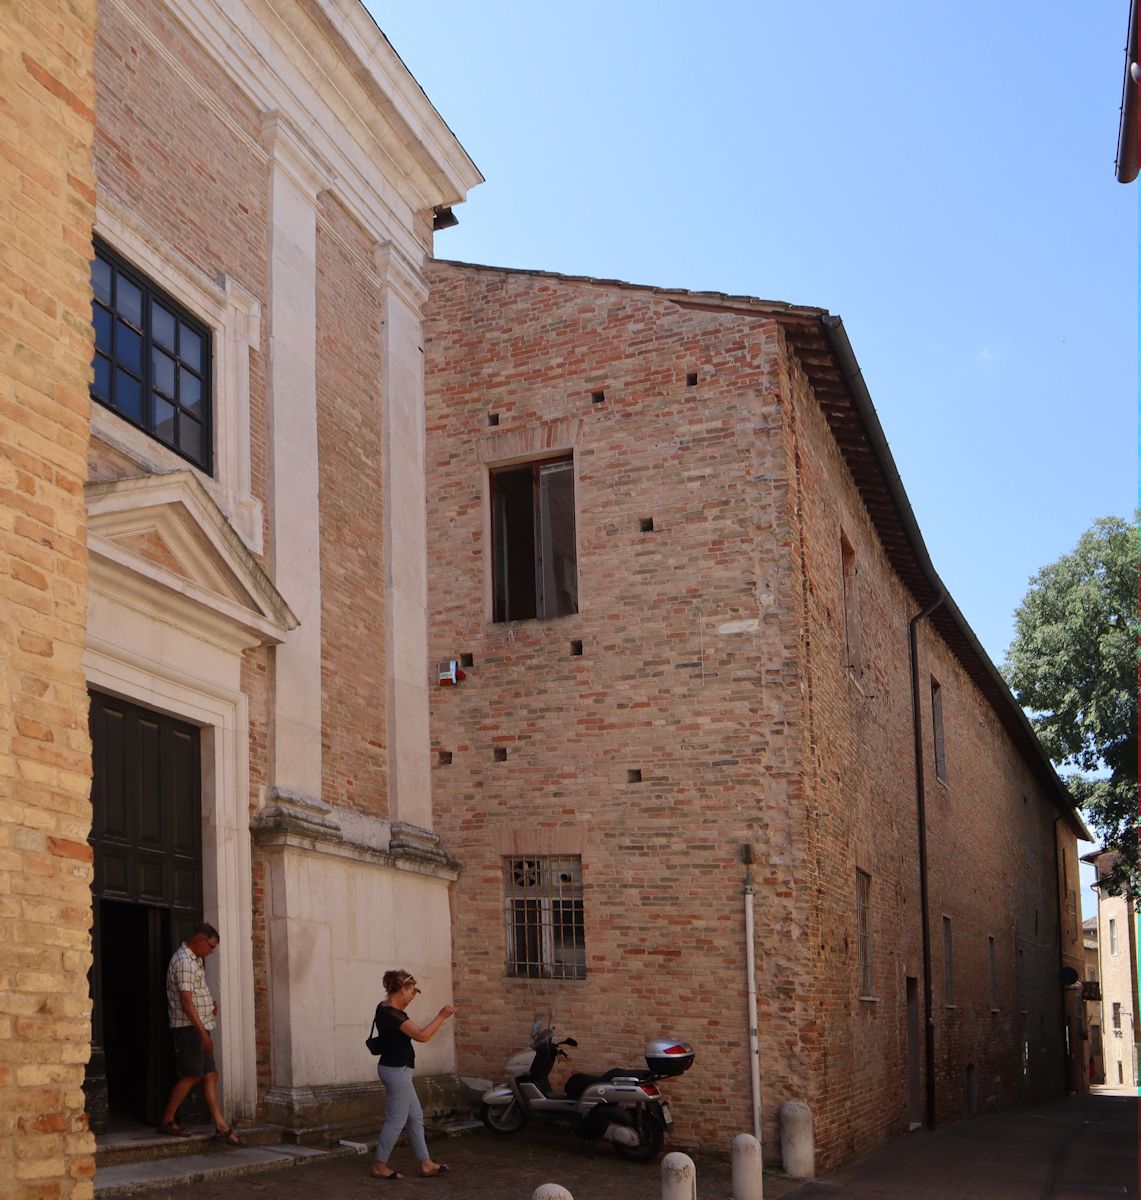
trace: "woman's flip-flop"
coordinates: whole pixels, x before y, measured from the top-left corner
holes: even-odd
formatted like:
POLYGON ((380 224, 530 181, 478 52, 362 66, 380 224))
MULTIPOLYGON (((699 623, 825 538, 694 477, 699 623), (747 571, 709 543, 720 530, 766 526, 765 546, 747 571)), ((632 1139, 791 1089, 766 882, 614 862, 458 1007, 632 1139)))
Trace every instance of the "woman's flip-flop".
POLYGON ((378 1173, 374 1168, 370 1173, 372 1178, 380 1180, 396 1181, 404 1179, 404 1176, 398 1172, 392 1171, 386 1174, 378 1173))
POLYGON ((440 1164, 434 1171, 421 1173, 421 1178, 433 1178, 437 1176, 449 1173, 449 1169, 447 1165, 440 1164))
POLYGON ((158 1127, 158 1132, 165 1136, 184 1137, 188 1137, 192 1136, 191 1131, 182 1126, 175 1121, 161 1123, 158 1127))

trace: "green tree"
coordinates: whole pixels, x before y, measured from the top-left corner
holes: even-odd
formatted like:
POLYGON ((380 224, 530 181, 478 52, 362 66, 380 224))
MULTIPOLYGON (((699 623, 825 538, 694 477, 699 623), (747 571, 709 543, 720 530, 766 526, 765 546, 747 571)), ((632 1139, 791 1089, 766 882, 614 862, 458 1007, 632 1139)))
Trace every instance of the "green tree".
POLYGON ((1071 552, 1037 573, 1015 614, 1016 630, 1003 671, 1018 701, 1027 710, 1039 738, 1058 770, 1066 773, 1066 783, 1105 847, 1119 851, 1119 867, 1107 885, 1113 893, 1124 891, 1141 900, 1141 872, 1138 861, 1138 529, 1117 517, 1097 519, 1071 552))

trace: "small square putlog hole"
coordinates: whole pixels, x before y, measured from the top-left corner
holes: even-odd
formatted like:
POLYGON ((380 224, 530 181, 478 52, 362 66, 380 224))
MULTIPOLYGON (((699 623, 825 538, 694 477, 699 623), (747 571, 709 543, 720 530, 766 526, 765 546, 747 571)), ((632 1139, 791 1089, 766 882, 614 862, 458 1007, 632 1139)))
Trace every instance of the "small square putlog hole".
POLYGON ((598 390, 592 391, 591 396, 591 400, 593 404, 602 404, 605 400, 605 393, 602 389, 598 390))
POLYGON ((640 783, 642 780, 642 773, 641 769, 628 769, 626 773, 627 777, 627 784, 640 783))
POLYGON ((507 760, 508 754, 506 747, 498 746, 494 748, 493 756, 495 762, 503 762, 507 760))
POLYGON ((441 766, 451 765, 453 758, 452 752, 444 750, 438 750, 438 764, 441 766))
POLYGON ((583 655, 583 644, 582 640, 572 640, 570 644, 570 655, 575 657, 583 655))
POLYGON ((654 521, 652 517, 644 517, 646 518, 641 518, 639 523, 640 531, 644 533, 652 532, 654 529, 654 521))
POLYGON ((487 422, 489 427, 498 427, 500 418, 497 412, 488 413, 487 422))
POLYGON ((686 378, 686 387, 693 387, 697 386, 698 380, 698 375, 696 371, 687 373, 686 378))
POLYGON ((460 663, 461 667, 471 669, 474 665, 474 655, 471 653, 461 653, 460 658, 460 663))

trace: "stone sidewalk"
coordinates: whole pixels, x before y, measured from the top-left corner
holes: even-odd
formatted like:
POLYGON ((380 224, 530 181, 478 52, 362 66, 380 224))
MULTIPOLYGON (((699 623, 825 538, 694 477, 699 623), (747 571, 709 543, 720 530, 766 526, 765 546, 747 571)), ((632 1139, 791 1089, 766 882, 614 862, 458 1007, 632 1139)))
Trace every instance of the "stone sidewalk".
MULTIPOLYGON (((1136 1096, 1100 1095, 1023 1108, 898 1138, 878 1152, 822 1180, 801 1184, 776 1173, 765 1174, 764 1200, 1037 1200, 1092 1200, 1096 1197, 1138 1198, 1138 1102, 1136 1096)), ((370 1179, 368 1155, 179 1186, 163 1185, 132 1193, 140 1200, 353 1200, 410 1193, 439 1200, 528 1200, 539 1183, 558 1182, 578 1200, 660 1200, 659 1164, 637 1165, 620 1160, 609 1146, 585 1155, 573 1139, 529 1128, 517 1136, 501 1138, 484 1133, 454 1139, 437 1138, 430 1143, 435 1156, 452 1167, 448 1177, 424 1181, 413 1176, 395 1185, 370 1179)), ((726 1158, 695 1153, 699 1200, 730 1200, 731 1172, 726 1158)), ((405 1146, 392 1157, 399 1167, 414 1168, 405 1146)))

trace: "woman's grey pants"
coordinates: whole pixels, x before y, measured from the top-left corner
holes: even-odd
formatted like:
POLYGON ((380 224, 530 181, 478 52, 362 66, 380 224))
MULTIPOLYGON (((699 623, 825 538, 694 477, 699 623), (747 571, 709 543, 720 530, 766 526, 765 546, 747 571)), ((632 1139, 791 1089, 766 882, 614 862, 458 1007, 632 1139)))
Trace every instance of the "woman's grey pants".
POLYGON ((375 1153, 375 1161, 386 1163, 400 1135, 406 1128, 412 1150, 417 1160, 422 1162, 430 1159, 424 1135, 424 1122, 422 1108, 413 1083, 413 1067, 392 1067, 378 1064, 378 1075, 386 1090, 386 1116, 375 1153))

